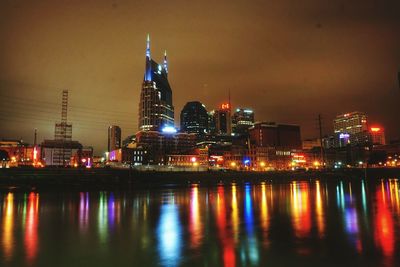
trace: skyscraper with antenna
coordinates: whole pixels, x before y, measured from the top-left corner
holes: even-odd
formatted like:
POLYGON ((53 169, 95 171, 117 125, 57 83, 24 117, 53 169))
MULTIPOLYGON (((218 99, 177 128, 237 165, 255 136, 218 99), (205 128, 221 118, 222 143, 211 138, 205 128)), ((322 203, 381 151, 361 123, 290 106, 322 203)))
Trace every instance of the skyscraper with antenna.
POLYGON ((168 79, 168 63, 166 50, 164 53, 163 63, 159 64, 151 58, 150 45, 150 38, 148 34, 146 45, 146 58, 144 78, 140 95, 139 112, 139 131, 160 131, 166 127, 174 127, 174 108, 172 102, 172 91, 168 79))

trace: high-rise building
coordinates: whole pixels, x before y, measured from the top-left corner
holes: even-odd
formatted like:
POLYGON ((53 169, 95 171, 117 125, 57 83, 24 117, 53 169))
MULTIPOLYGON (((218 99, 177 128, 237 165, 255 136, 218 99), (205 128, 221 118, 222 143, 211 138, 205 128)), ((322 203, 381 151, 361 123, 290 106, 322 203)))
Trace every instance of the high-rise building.
POLYGON ((257 122, 249 129, 250 143, 258 147, 269 147, 291 149, 301 149, 302 145, 301 140, 300 130, 300 126, 296 125, 284 124, 279 124, 272 122, 257 122))
POLYGON ((184 132, 191 133, 195 133, 199 135, 203 135, 207 133, 208 127, 208 114, 204 104, 197 101, 187 102, 181 112, 180 117, 181 125, 180 123, 181 131, 184 132))
POLYGON ((121 148, 121 128, 118 126, 112 125, 114 126, 109 126, 108 131, 108 152, 113 151, 118 149, 121 148))
POLYGON ((217 134, 224 135, 231 135, 232 131, 231 122, 232 122, 231 117, 230 103, 226 103, 221 105, 220 109, 216 110, 213 112, 213 116, 215 123, 215 130, 217 134))
POLYGON ((372 145, 384 145, 386 144, 384 128, 375 126, 374 127, 370 127, 369 131, 370 139, 372 145))
POLYGON ((212 134, 213 135, 217 133, 216 130, 216 125, 215 114, 215 110, 212 110, 208 112, 208 133, 212 134))
POLYGON ((254 124, 254 114, 253 110, 249 109, 237 108, 232 117, 232 130, 235 135, 244 135, 248 133, 248 129, 254 124))
POLYGON ((353 112, 339 115, 335 118, 333 123, 334 133, 339 136, 339 143, 342 143, 340 139, 347 138, 349 144, 354 145, 363 144, 368 143, 369 139, 368 132, 367 120, 367 116, 364 112, 360 112, 356 111, 357 112, 353 112))
POLYGON ((146 65, 143 83, 140 97, 139 110, 139 131, 160 131, 162 128, 174 126, 174 108, 172 102, 172 91, 168 79, 168 65, 166 51, 164 54, 164 60, 162 65, 153 60, 150 55, 150 40, 148 35, 147 39, 146 58, 146 65))

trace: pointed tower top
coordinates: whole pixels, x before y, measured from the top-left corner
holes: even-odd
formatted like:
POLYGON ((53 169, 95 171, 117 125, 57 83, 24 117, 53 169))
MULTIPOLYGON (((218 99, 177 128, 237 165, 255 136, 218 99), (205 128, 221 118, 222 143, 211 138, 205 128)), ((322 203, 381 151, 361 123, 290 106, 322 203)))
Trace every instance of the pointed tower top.
POLYGON ((147 36, 147 42, 146 46, 147 44, 146 49, 146 57, 150 58, 150 37, 148 33, 147 36))
POLYGON ((151 72, 151 63, 150 46, 150 37, 148 33, 147 37, 146 52, 146 65, 144 79, 146 81, 152 81, 151 72))
POLYGON ((164 68, 167 74, 168 74, 168 69, 167 56, 167 52, 165 49, 164 54, 164 63, 163 61, 164 68))

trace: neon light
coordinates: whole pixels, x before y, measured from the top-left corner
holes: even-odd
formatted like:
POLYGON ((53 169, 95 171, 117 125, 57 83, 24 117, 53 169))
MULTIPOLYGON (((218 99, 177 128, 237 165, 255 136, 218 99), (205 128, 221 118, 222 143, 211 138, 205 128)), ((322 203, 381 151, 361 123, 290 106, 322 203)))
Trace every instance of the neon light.
POLYGON ((224 110, 226 110, 230 108, 230 107, 229 103, 224 103, 221 105, 221 109, 224 110))
POLYGON ((381 130, 381 128, 379 127, 372 127, 369 129, 373 132, 380 132, 381 130))

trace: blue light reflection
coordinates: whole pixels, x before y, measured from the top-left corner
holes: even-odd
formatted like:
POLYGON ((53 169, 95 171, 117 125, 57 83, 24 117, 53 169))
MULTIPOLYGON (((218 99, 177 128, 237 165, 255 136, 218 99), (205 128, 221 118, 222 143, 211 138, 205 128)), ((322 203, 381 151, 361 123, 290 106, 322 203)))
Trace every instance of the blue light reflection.
POLYGON ((182 238, 181 235, 181 227, 179 219, 179 210, 177 205, 173 204, 165 204, 161 206, 160 217, 159 223, 157 229, 158 244, 158 248, 161 264, 163 266, 178 266, 180 261, 181 255, 182 238))

